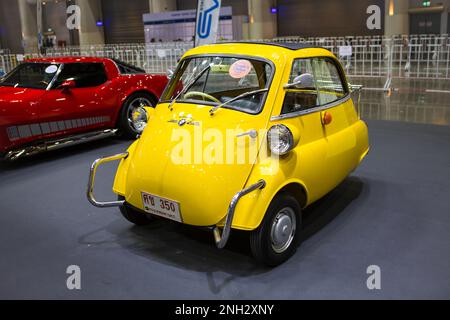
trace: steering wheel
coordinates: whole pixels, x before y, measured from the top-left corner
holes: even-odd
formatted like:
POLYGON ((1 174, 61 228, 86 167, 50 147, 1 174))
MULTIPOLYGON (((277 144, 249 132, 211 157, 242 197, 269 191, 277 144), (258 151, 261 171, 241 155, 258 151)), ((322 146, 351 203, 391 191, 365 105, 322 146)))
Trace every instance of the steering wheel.
POLYGON ((221 101, 211 95, 208 94, 203 92, 192 91, 187 93, 184 96, 184 98, 188 99, 192 97, 199 96, 203 98, 203 101, 207 101, 207 100, 218 103, 221 103, 221 101))

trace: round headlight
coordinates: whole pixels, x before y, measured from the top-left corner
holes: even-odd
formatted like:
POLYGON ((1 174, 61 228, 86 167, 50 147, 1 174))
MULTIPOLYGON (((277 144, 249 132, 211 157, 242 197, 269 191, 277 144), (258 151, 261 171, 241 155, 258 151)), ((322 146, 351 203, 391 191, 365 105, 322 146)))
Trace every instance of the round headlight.
POLYGON ((287 126, 283 125, 275 125, 270 128, 268 132, 268 142, 271 152, 277 155, 283 155, 291 151, 294 146, 294 139, 293 135, 291 131, 287 126))

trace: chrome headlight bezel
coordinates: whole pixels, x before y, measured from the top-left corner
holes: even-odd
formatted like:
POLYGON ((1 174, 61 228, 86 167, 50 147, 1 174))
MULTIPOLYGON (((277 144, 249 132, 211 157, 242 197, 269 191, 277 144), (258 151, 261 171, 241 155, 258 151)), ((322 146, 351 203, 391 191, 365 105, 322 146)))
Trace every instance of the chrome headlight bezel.
POLYGON ((267 134, 268 143, 270 151, 274 154, 280 156, 284 155, 290 152, 294 147, 294 137, 292 131, 286 125, 280 124, 272 126, 269 130, 267 134))

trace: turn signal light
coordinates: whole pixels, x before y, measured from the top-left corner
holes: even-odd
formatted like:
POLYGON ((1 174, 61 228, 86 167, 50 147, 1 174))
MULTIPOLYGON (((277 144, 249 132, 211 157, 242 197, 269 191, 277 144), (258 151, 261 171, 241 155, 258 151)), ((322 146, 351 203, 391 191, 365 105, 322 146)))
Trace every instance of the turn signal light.
POLYGON ((333 117, 332 117, 331 113, 327 112, 324 112, 322 116, 322 124, 324 125, 328 125, 333 121, 333 117))

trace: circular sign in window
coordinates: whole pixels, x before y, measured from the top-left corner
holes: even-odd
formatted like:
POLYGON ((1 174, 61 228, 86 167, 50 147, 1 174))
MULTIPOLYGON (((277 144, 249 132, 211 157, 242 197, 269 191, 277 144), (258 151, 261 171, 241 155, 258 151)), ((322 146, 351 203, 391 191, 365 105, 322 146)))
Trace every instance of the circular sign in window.
POLYGON ((57 72, 58 68, 56 65, 51 65, 47 67, 45 71, 48 74, 52 74, 56 72, 57 72))
POLYGON ((230 66, 230 68, 229 73, 232 78, 239 79, 243 78, 249 74, 252 68, 252 64, 247 60, 238 60, 230 66))

